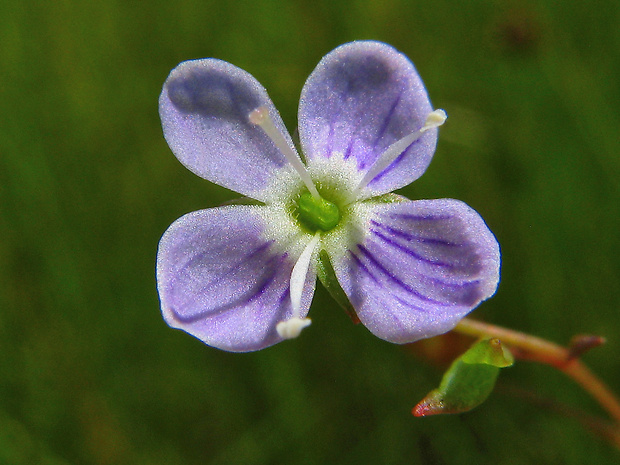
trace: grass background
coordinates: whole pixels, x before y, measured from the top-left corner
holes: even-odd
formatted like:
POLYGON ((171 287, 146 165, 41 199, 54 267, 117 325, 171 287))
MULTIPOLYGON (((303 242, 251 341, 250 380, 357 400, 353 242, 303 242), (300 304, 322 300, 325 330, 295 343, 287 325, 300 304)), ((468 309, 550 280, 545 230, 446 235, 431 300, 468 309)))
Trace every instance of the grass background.
POLYGON ((206 57, 223 58, 251 72, 269 91, 289 128, 295 128, 297 101, 304 80, 322 56, 341 43, 357 39, 378 39, 393 45, 414 60, 436 107, 445 108, 451 118, 441 131, 437 153, 425 176, 401 192, 411 198, 461 198, 480 212, 499 239, 503 252, 503 278, 497 295, 474 312, 474 316, 564 343, 577 332, 607 335, 609 343, 583 357, 593 370, 620 393, 620 344, 618 306, 620 299, 620 109, 620 4, 615 0, 600 0, 595 8, 587 2, 448 1, 356 0, 126 2, 118 0, 41 2, 26 0, 0 3, 0 422, 0 463, 5 464, 468 464, 617 464, 619 452, 571 418, 556 413, 549 402, 600 415, 597 405, 569 381, 549 368, 523 363, 501 373, 500 386, 485 405, 466 415, 415 419, 408 412, 440 380, 440 368, 355 326, 320 289, 312 306, 313 325, 300 339, 247 355, 223 353, 163 324, 153 278, 158 238, 173 220, 189 211, 217 205, 236 196, 191 174, 174 158, 162 137, 156 102, 167 73, 181 60, 206 57), (534 394, 543 404, 524 400, 534 394))

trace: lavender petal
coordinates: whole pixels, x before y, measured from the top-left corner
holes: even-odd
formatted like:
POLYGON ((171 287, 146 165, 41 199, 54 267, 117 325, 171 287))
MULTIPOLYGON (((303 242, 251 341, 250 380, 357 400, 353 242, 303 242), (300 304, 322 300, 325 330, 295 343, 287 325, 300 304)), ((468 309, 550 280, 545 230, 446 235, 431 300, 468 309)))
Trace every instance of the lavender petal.
MULTIPOLYGON (((299 131, 302 148, 309 163, 321 157, 331 158, 335 153, 341 153, 346 158, 354 157, 359 171, 365 173, 385 150, 393 143, 421 128, 432 109, 424 86, 414 67, 407 57, 386 44, 370 41, 358 41, 340 46, 325 56, 307 80, 302 92, 299 110, 299 131)), ((431 129, 426 132, 371 181, 365 189, 364 197, 387 193, 411 183, 423 174, 430 162, 436 146, 437 130, 431 129)))
POLYGON ((164 84, 159 103, 159 109, 165 138, 174 154, 186 167, 199 176, 225 187, 258 200, 269 200, 274 194, 269 190, 270 183, 285 171, 290 169, 285 158, 261 128, 250 123, 248 119, 250 112, 261 106, 266 107, 275 125, 284 135, 290 147, 294 150, 294 145, 278 113, 264 88, 250 74, 231 64, 217 59, 203 59, 183 62, 173 69, 164 84))
MULTIPOLYGON (((163 316, 170 326, 183 330, 214 347, 229 351, 240 352, 259 350, 283 340, 275 330, 277 322, 290 318, 292 313, 289 291, 291 272, 300 252, 292 252, 265 233, 271 216, 266 211, 267 207, 253 206, 228 206, 193 212, 182 217, 172 224, 160 241, 157 259, 157 281, 163 316)), ((301 317, 306 317, 314 290, 316 278, 314 267, 310 267, 302 296, 301 317)))
POLYGON ((369 206, 366 214, 368 229, 364 237, 346 251, 328 250, 339 282, 365 326, 378 337, 397 343, 406 343, 443 333, 453 328, 459 320, 476 307, 479 303, 493 295, 499 282, 500 254, 497 241, 478 213, 462 202, 450 199, 401 202, 369 206))

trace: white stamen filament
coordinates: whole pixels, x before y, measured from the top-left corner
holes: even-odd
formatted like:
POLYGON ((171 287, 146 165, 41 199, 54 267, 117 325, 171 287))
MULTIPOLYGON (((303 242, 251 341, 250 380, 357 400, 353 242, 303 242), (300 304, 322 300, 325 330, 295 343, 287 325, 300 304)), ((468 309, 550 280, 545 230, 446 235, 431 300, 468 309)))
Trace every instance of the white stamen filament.
POLYGON ((359 184, 351 193, 348 199, 348 203, 353 202, 364 188, 382 171, 386 168, 406 150, 410 145, 421 137, 423 133, 433 128, 441 126, 447 118, 445 110, 437 109, 428 115, 422 128, 406 136, 390 145, 378 158, 362 179, 359 184))
POLYGON ((286 321, 281 321, 277 324, 276 329, 279 335, 286 339, 296 338, 301 332, 301 330, 310 325, 312 321, 308 318, 300 319, 301 301, 307 275, 313 254, 320 240, 320 232, 317 231, 312 239, 306 246, 293 268, 290 281, 290 293, 292 309, 292 317, 286 321))
POLYGON ((320 196, 305 166, 296 152, 291 148, 281 132, 274 124, 269 115, 269 111, 266 107, 262 106, 253 110, 248 116, 250 123, 260 126, 267 136, 273 141, 276 146, 298 173, 311 194, 315 198, 319 200, 320 196))

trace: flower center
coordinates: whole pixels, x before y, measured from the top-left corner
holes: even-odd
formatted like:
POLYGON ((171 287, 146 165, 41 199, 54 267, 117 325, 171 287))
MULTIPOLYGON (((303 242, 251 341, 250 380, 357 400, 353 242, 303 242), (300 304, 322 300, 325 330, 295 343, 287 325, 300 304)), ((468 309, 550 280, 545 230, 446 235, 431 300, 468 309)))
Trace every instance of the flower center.
POLYGON ((315 233, 317 230, 328 231, 336 227, 340 219, 340 212, 337 205, 319 196, 318 198, 307 192, 303 192, 300 197, 297 204, 297 208, 299 216, 298 218, 301 223, 315 233))

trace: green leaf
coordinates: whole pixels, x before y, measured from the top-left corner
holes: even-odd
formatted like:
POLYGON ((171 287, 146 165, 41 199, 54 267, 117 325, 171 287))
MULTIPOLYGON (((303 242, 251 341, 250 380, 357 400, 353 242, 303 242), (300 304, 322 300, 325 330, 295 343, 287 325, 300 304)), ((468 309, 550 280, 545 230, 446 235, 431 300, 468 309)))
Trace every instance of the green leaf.
POLYGON ((457 413, 467 412, 484 402, 493 390, 500 368, 511 366, 514 361, 512 355, 501 343, 498 339, 485 339, 476 343, 467 351, 453 362, 444 375, 439 387, 431 392, 415 406, 412 412, 415 416, 425 416, 438 414, 457 413))

